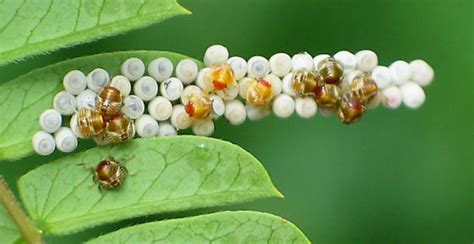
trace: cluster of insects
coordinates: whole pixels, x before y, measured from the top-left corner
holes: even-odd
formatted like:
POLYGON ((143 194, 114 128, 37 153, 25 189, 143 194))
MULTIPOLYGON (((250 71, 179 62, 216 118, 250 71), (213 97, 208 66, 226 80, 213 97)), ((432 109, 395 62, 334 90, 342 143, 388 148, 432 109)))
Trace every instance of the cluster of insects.
POLYGON ((349 82, 344 81, 344 72, 342 64, 333 58, 329 57, 319 62, 315 71, 310 71, 304 70, 296 71, 293 75, 292 86, 297 96, 309 96, 313 97, 319 107, 326 110, 337 114, 341 122, 348 124, 352 123, 360 119, 364 112, 368 103, 377 95, 378 89, 377 85, 369 74, 361 72, 349 82))
POLYGON ((78 128, 81 134, 86 138, 92 137, 98 144, 119 143, 131 139, 135 133, 134 125, 129 117, 121 112, 121 110, 123 99, 121 92, 117 89, 109 86, 102 89, 98 95, 95 108, 91 109, 83 108, 78 111, 77 122, 78 128))
POLYGON ((136 134, 140 137, 168 136, 177 135, 178 131, 190 128, 195 135, 210 136, 214 131, 214 120, 223 117, 233 125, 239 125, 248 120, 260 120, 272 114, 280 118, 286 118, 295 113, 304 119, 314 117, 318 111, 324 116, 335 114, 344 124, 351 124, 359 120, 368 110, 381 104, 390 109, 398 108, 402 103, 413 109, 420 107, 425 100, 424 87, 433 82, 434 70, 424 60, 415 60, 409 63, 399 60, 386 67, 379 65, 377 55, 368 49, 353 54, 347 51, 341 51, 333 55, 321 54, 313 57, 307 53, 299 53, 292 56, 281 52, 273 55, 268 59, 259 55, 247 59, 237 56, 229 57, 228 49, 220 45, 214 45, 205 50, 202 69, 193 59, 183 59, 176 63, 165 57, 158 57, 145 63, 140 58, 130 57, 122 62, 120 74, 111 74, 106 70, 97 67, 88 73, 78 70, 72 70, 63 77, 64 90, 57 93, 53 100, 53 108, 45 111, 39 116, 40 130, 32 138, 33 149, 40 155, 49 155, 56 149, 63 152, 73 152, 78 144, 78 138, 92 138, 98 144, 119 143, 133 138, 136 134))

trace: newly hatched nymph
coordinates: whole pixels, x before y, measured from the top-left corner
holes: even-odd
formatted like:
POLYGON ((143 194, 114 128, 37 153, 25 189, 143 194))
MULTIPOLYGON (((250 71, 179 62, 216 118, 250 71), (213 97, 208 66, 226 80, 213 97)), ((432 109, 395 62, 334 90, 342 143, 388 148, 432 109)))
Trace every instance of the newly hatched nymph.
POLYGON ((377 95, 378 89, 377 85, 373 79, 369 74, 365 73, 361 73, 355 77, 350 84, 345 89, 345 93, 342 98, 337 111, 337 114, 342 123, 349 124, 358 121, 363 115, 365 111, 365 106, 377 95))
POLYGON ((319 106, 331 109, 335 109, 338 105, 340 101, 342 93, 340 87, 334 84, 324 84, 320 86, 318 86, 315 90, 315 99, 318 105, 319 106))
POLYGON ((377 85, 374 80, 369 74, 365 73, 364 73, 355 77, 349 87, 348 95, 352 98, 357 100, 363 104, 366 105, 371 99, 377 95, 378 89, 377 85))
POLYGON ((101 113, 106 119, 120 112, 122 106, 123 98, 121 93, 117 88, 113 87, 106 87, 102 89, 98 95, 96 103, 96 109, 100 111, 101 113))
POLYGON ((337 111, 337 116, 339 117, 340 121, 346 124, 350 124, 357 121, 361 118, 365 111, 365 108, 360 101, 346 97, 344 97, 341 101, 337 111))
POLYGON ((270 102, 273 97, 273 92, 272 88, 271 83, 266 80, 262 79, 254 79, 251 83, 247 91, 246 98, 247 102, 257 107, 262 107, 266 105, 270 102))
POLYGON ((314 93, 316 88, 318 84, 318 79, 320 79, 318 74, 312 71, 300 70, 293 72, 292 81, 292 87, 296 95, 303 97, 308 96, 314 96, 314 93))
POLYGON ((186 103, 184 107, 186 112, 191 118, 196 119, 205 119, 209 117, 211 115, 212 111, 212 103, 208 95, 202 94, 191 93, 188 98, 188 102, 186 103))
POLYGON ((78 111, 77 122, 78 127, 80 132, 83 136, 87 138, 92 136, 96 136, 100 134, 104 131, 105 125, 105 121, 103 117, 100 112, 96 110, 83 108, 78 111))
POLYGON ((320 106, 332 110, 336 109, 342 97, 342 91, 339 85, 343 78, 343 68, 341 64, 333 58, 329 57, 319 62, 317 69, 318 74, 320 79, 315 90, 315 99, 319 107, 320 106))
POLYGON ((238 83, 236 83, 233 71, 231 65, 227 64, 222 64, 216 66, 212 68, 212 70, 207 78, 208 81, 212 87, 211 89, 217 91, 223 90, 230 87, 234 86, 238 83))
POLYGON ((333 58, 329 57, 320 62, 318 65, 317 70, 322 79, 324 83, 329 84, 334 84, 338 85, 342 80, 344 72, 343 67, 340 63, 333 58))
POLYGON ((128 175, 128 171, 126 167, 120 164, 117 160, 111 158, 102 161, 96 166, 93 177, 94 182, 98 183, 99 189, 113 190, 118 188, 124 181, 128 175))
POLYGON ((124 114, 120 113, 119 114, 113 115, 110 119, 106 124, 105 131, 105 137, 109 142, 113 143, 117 143, 125 141, 134 137, 135 131, 134 125, 131 119, 124 114))

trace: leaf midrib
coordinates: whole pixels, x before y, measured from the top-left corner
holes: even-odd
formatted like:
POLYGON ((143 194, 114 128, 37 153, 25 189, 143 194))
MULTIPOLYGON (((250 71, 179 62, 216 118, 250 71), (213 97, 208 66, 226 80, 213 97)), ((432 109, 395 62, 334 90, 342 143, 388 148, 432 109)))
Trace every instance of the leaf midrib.
POLYGON ((238 190, 240 191, 227 191, 219 193, 204 194, 184 197, 177 199, 169 199, 157 202, 151 202, 135 204, 131 207, 110 209, 105 211, 94 213, 89 213, 79 216, 63 220, 51 222, 47 222, 47 219, 36 219, 37 223, 48 223, 44 225, 38 225, 42 230, 48 233, 65 234, 70 233, 70 226, 88 226, 89 224, 82 221, 92 220, 90 219, 100 218, 104 223, 113 221, 115 219, 120 219, 120 215, 117 215, 117 210, 122 210, 126 209, 128 215, 132 214, 134 217, 138 217, 150 214, 159 214, 169 212, 186 211, 184 210, 213 207, 226 205, 226 203, 213 203, 189 204, 194 201, 202 201, 202 199, 211 198, 226 198, 230 195, 238 199, 232 202, 235 203, 241 203, 250 201, 256 199, 270 197, 283 198, 283 195, 275 189, 272 189, 267 191, 262 190, 258 191, 238 190), (176 205, 189 200, 192 200, 186 203, 187 207, 182 208, 179 210, 171 210, 170 209, 162 206, 168 206, 173 203, 177 203, 176 205))

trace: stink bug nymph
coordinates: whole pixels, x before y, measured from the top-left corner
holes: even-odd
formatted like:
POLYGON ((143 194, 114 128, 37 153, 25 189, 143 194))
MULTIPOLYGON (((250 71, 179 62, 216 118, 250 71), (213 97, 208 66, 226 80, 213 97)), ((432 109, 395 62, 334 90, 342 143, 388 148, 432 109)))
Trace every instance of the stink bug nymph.
POLYGON ((273 93, 271 83, 263 79, 259 79, 259 80, 254 79, 251 83, 250 86, 247 91, 246 98, 247 102, 257 107, 262 107, 266 105, 270 102, 273 97, 273 93))
POLYGON ((93 178, 94 182, 98 184, 99 189, 113 190, 116 189, 122 185, 129 174, 127 168, 119 163, 120 162, 112 158, 108 158, 110 159, 102 160, 93 170, 93 178))
POLYGON ((218 91, 223 90, 232 86, 236 85, 236 83, 234 75, 232 68, 229 64, 222 64, 212 68, 212 70, 207 79, 211 86, 211 90, 218 91))
POLYGON ((113 87, 104 87, 100 92, 97 97, 96 105, 96 109, 106 118, 108 118, 120 112, 121 107, 123 102, 123 98, 121 93, 117 88, 113 87))

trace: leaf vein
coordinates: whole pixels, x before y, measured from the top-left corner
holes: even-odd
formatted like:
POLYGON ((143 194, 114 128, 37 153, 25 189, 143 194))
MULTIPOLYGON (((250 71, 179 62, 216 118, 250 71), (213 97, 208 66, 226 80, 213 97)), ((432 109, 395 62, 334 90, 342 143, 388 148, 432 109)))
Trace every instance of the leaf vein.
POLYGON ((27 0, 22 0, 22 2, 19 6, 15 11, 15 12, 12 17, 6 24, 3 28, 0 29, 0 33, 4 33, 2 32, 12 23, 16 16, 18 16, 18 13, 21 8, 22 8, 26 1, 27 0))
POLYGON ((56 170, 56 172, 52 179, 51 180, 51 185, 48 190, 48 192, 42 206, 42 210, 40 215, 38 216, 43 216, 45 210, 45 206, 48 200, 49 198, 50 200, 50 195, 52 191, 54 184, 59 174, 59 170, 56 170))
POLYGON ((98 206, 98 205, 105 197, 105 195, 109 192, 107 191, 103 192, 101 192, 101 195, 99 199, 91 206, 87 212, 92 212, 93 209, 98 206))
POLYGON ((169 163, 167 162, 166 157, 163 157, 164 162, 165 160, 165 165, 164 167, 157 176, 152 182, 145 190, 141 196, 140 196, 136 202, 137 203, 141 202, 146 195, 153 187, 156 183, 160 179, 167 167, 168 166, 186 157, 194 151, 195 150, 193 150, 189 152, 176 159, 169 163))
POLYGON ((81 185, 90 177, 89 174, 86 177, 75 186, 73 188, 70 192, 63 197, 61 199, 45 216, 42 216, 43 219, 47 219, 62 203, 78 189, 80 185, 81 185))
MULTIPOLYGON (((4 128, 0 133, 0 138, 4 136, 4 134, 13 122, 20 116, 22 111, 26 110, 32 106, 34 106, 35 105, 37 101, 39 101, 50 95, 50 93, 48 92, 44 94, 44 95, 37 99, 36 98, 36 102, 29 104, 31 105, 26 106, 26 107, 24 106, 26 98, 26 91, 24 91, 24 92, 21 103, 22 103, 22 109, 18 111, 12 119, 8 122, 4 128)), ((59 84, 52 90, 56 90, 58 86, 62 85, 63 84, 59 84)), ((30 88, 33 84, 33 82, 31 82, 31 85, 30 88)))
POLYGON ((24 101, 26 100, 26 93, 25 91, 21 91, 23 92, 21 100, 22 105, 22 109, 17 112, 10 121, 7 122, 0 134, 0 138, 3 137, 4 134, 11 125, 20 115, 22 110, 26 109, 27 108, 23 108, 24 101))
POLYGON ((26 44, 30 43, 30 40, 33 35, 33 34, 35 31, 41 24, 48 15, 51 10, 51 9, 53 5, 54 0, 51 0, 46 11, 43 16, 39 19, 38 23, 31 29, 29 35, 28 35, 24 45, 28 45, 26 44))
POLYGON ((137 13, 136 12, 135 16, 139 16, 141 12, 147 1, 148 0, 144 0, 140 5, 138 8, 137 13))
POLYGON ((75 32, 77 29, 80 15, 82 7, 82 1, 84 0, 79 0, 79 5, 77 13, 74 24, 74 27, 72 32, 75 32))
MULTIPOLYGON (((186 174, 180 179, 179 180, 176 185, 173 189, 169 190, 167 194, 163 199, 170 199, 170 195, 178 189, 187 177, 193 173, 192 171, 191 171, 186 174)), ((192 194, 191 196, 193 196, 192 194)))
POLYGON ((177 226, 176 224, 164 237, 157 239, 153 239, 152 243, 153 242, 154 243, 160 241, 162 241, 168 238, 173 232, 179 228, 178 224, 177 226))
POLYGON ((196 191, 191 195, 196 195, 196 194, 201 188, 207 180, 215 171, 221 163, 222 161, 221 157, 221 153, 219 151, 218 154, 218 160, 214 166, 210 171, 209 173, 204 176, 201 182, 197 188, 196 187, 196 191))
POLYGON ((238 155, 237 160, 235 161, 239 162, 237 164, 238 168, 236 176, 235 176, 229 185, 229 187, 225 190, 227 190, 231 189, 241 174, 242 168, 240 164, 240 161, 241 155, 238 155))
POLYGON ((106 4, 106 0, 103 0, 100 8, 99 11, 97 19, 97 21, 94 27, 92 27, 92 28, 96 27, 100 25, 100 19, 102 15, 102 13, 104 9, 106 4))

